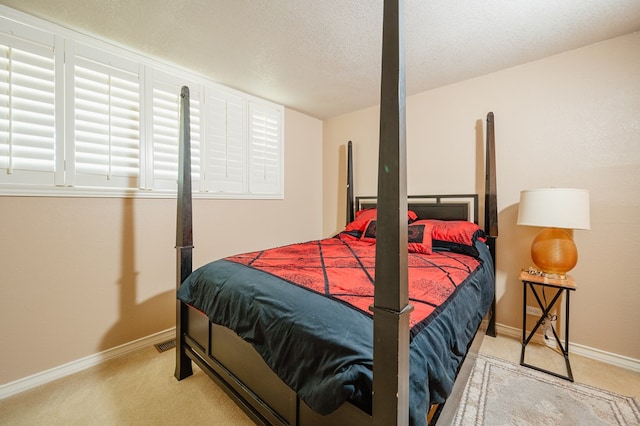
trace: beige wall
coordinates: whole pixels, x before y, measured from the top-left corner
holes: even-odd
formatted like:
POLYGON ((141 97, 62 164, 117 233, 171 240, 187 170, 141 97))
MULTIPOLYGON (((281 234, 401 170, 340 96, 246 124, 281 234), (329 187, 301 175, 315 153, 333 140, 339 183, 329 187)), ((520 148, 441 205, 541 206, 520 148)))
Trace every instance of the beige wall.
MULTIPOLYGON (((528 249, 536 230, 515 225, 519 190, 547 186, 574 186, 591 190, 593 230, 575 232, 581 260, 573 272, 580 286, 572 299, 572 342, 640 360, 640 309, 639 265, 634 251, 640 235, 640 34, 634 34, 421 94, 407 99, 409 193, 474 192, 482 185, 484 119, 488 110, 496 113, 499 206, 501 222, 498 259, 498 322, 507 327, 520 328, 521 288, 517 276, 519 269, 530 264, 528 249)), ((0 384, 5 384, 174 326, 175 200, 157 199, 0 197, 0 359, 0 384)), ((355 144, 356 194, 376 193, 378 108, 374 107, 324 121, 286 110, 286 139, 285 200, 195 200, 194 205, 194 267, 227 254, 329 236, 344 226, 345 144, 350 138, 355 144)))
MULTIPOLYGON (((171 199, 0 197, 0 341, 0 385, 76 360, 175 326, 175 229, 176 201, 171 199)), ((285 200, 194 200, 194 267, 228 254, 319 238, 322 230, 322 163, 308 158, 320 158, 322 147, 322 122, 287 109, 285 117, 285 200)))
MULTIPOLYGON (((498 242, 497 311, 499 324, 513 329, 521 329, 522 286, 517 278, 520 269, 531 264, 529 249, 537 228, 516 226, 519 192, 524 189, 553 186, 586 188, 591 192, 591 230, 574 232, 580 255, 579 262, 573 272, 579 287, 571 299, 571 341, 585 347, 640 360, 640 334, 637 330, 640 319, 640 263, 637 258, 640 233, 640 32, 409 97, 407 103, 408 192, 416 194, 477 191, 482 185, 482 142, 486 112, 493 111, 496 117, 496 130, 500 235, 498 242)), ((377 106, 324 121, 324 205, 323 234, 328 235, 340 230, 344 223, 344 145, 349 139, 354 141, 355 192, 358 196, 376 193, 378 113, 377 106)))

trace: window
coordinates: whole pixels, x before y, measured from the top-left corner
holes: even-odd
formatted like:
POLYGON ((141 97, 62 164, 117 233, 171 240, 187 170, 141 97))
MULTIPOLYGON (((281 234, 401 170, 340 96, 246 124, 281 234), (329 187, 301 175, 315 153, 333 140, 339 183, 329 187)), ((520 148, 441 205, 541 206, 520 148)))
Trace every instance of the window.
POLYGON ((284 110, 282 106, 224 87, 191 73, 0 6, 0 194, 43 195, 114 195, 166 196, 176 191, 178 163, 179 98, 181 86, 186 85, 190 88, 191 147, 193 188, 194 195, 202 197, 281 198, 283 194, 284 110))
POLYGON ((140 186, 141 164, 141 123, 140 119, 141 103, 141 67, 134 62, 125 60, 80 43, 68 43, 65 50, 66 58, 68 99, 66 115, 68 122, 66 138, 69 155, 66 159, 66 184, 70 186, 95 187, 135 188, 140 186))
POLYGON ((278 110, 253 103, 249 103, 249 161, 250 175, 249 190, 253 193, 273 193, 280 185, 282 163, 282 152, 279 140, 282 132, 280 116, 278 110))
POLYGON ((56 87, 56 71, 60 60, 56 53, 56 37, 50 33, 19 25, 0 16, 0 26, 3 30, 0 34, 0 184, 40 184, 53 186, 56 182, 57 158, 60 153, 56 144, 58 137, 56 129, 59 125, 56 120, 60 104, 56 87))
POLYGON ((192 178, 192 189, 197 192, 200 188, 201 164, 201 133, 200 129, 201 99, 199 88, 195 83, 178 78, 166 73, 154 72, 152 80, 151 113, 149 120, 151 124, 151 134, 149 174, 150 181, 148 185, 148 189, 165 190, 175 188, 178 175, 178 153, 180 92, 182 85, 188 85, 190 89, 191 158, 192 178))
POLYGON ((207 177, 205 187, 207 191, 216 192, 246 192, 247 178, 247 152, 246 119, 246 104, 241 97, 218 90, 211 89, 207 91, 206 102, 208 107, 206 119, 207 123, 208 146, 205 158, 207 177))

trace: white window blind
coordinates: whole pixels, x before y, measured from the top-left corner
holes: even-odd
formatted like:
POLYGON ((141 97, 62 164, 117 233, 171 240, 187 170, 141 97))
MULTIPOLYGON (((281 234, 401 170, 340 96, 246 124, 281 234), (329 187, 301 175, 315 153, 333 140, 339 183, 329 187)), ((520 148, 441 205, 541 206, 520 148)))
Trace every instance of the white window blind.
POLYGON ((74 156, 67 163, 68 184, 76 186, 131 188, 139 188, 140 166, 140 122, 141 100, 140 66, 134 62, 125 60, 78 43, 74 46, 72 82, 68 85, 73 88, 70 116, 74 117, 68 141, 74 156))
POLYGON ((203 197, 279 198, 283 196, 284 107, 280 106, 228 88, 189 72, 93 38, 29 16, 0 5, 0 194, 22 195, 163 196, 176 190, 178 162, 180 88, 186 84, 190 90, 190 119, 193 192, 203 197))
POLYGON ((55 184, 56 158, 56 74, 55 38, 52 34, 40 31, 0 18, 0 105, 0 183, 11 182, 30 184, 55 184))
POLYGON ((206 183, 205 190, 212 192, 241 193, 246 191, 247 172, 246 125, 246 102, 239 96, 216 89, 207 89, 206 102, 206 121, 207 149, 205 158, 206 164, 206 183))
POLYGON ((282 185, 283 171, 282 162, 283 154, 282 133, 283 119, 281 110, 250 102, 249 107, 249 193, 282 194, 282 185))
POLYGON ((201 142, 200 120, 201 98, 199 86, 160 72, 154 72, 152 88, 152 145, 150 171, 152 181, 151 188, 175 190, 178 176, 178 149, 180 121, 179 112, 181 85, 189 85, 190 91, 190 112, 192 187, 195 192, 200 186, 201 142))

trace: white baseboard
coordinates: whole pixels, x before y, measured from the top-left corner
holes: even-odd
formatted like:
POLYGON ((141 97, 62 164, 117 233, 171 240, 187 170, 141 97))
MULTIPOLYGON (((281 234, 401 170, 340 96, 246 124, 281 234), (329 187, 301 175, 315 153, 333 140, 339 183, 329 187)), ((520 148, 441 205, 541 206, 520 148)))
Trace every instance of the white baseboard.
POLYGON ((38 386, 69 375, 97 365, 111 359, 151 345, 162 343, 175 337, 175 327, 136 340, 102 352, 29 376, 0 386, 0 399, 15 395, 38 386))
MULTIPOLYGON (((636 372, 640 372, 640 360, 608 352, 582 345, 570 342, 569 348, 569 352, 578 355, 612 365, 630 370, 636 372)), ((522 329, 516 328, 500 324, 496 324, 497 332, 522 341, 522 329)), ((544 344, 544 339, 541 334, 537 334, 531 339, 535 343, 544 344)))

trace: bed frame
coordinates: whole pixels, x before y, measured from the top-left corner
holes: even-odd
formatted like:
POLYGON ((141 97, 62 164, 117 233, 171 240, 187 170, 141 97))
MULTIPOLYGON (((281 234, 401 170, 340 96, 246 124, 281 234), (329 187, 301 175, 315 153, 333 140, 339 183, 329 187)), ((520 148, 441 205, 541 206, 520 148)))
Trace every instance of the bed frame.
MULTIPOLYGON (((376 287, 372 309, 374 321, 374 354, 373 411, 371 416, 347 402, 327 417, 314 412, 283 382, 276 376, 252 347, 228 329, 211 323, 205 315, 178 300, 176 307, 176 362, 175 377, 180 380, 192 375, 192 361, 220 385, 256 424, 277 425, 324 425, 328 424, 375 425, 408 424, 408 379, 409 317, 412 307, 408 304, 406 243, 402 243, 402 235, 407 236, 406 210, 428 208, 432 217, 434 208, 441 219, 478 219, 478 195, 406 196, 406 148, 404 122, 404 58, 402 38, 402 0, 385 0, 384 11, 378 197, 354 197, 351 144, 349 143, 347 190, 347 222, 353 219, 356 209, 375 203, 378 209, 378 226, 376 261, 376 287), (470 209, 469 196, 474 201, 470 209)), ((176 244, 177 256, 177 287, 192 273, 192 206, 191 191, 189 90, 184 86, 181 93, 180 156, 178 187, 176 244)), ((429 424, 451 424, 472 368, 484 334, 495 336, 495 297, 486 319, 479 328, 460 367, 452 392, 446 403, 432 408, 429 424)), ((484 224, 489 246, 495 263, 495 240, 498 232, 497 219, 493 113, 487 115, 487 125, 484 224)))

